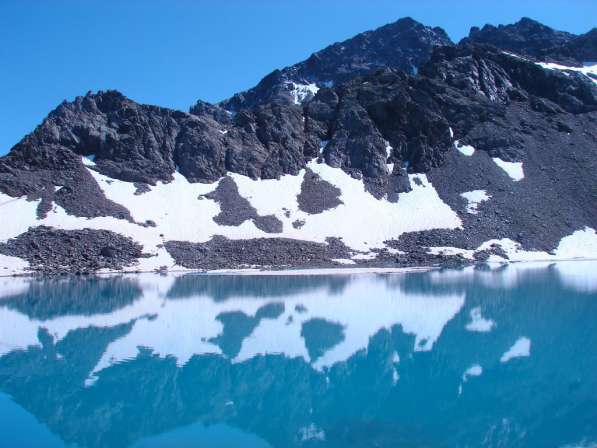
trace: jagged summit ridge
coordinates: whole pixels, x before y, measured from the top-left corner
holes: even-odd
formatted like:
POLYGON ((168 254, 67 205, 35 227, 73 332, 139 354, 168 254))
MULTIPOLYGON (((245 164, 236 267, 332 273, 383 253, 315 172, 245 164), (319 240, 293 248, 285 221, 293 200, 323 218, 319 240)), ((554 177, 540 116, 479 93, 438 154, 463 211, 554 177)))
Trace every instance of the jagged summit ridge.
POLYGON ((563 62, 572 65, 579 65, 585 62, 597 62, 597 33, 595 29, 579 36, 567 32, 555 30, 534 20, 525 17, 513 24, 494 26, 488 24, 481 28, 472 27, 468 37, 464 38, 461 43, 489 44, 498 48, 518 54, 532 57, 542 60, 551 60, 563 62))
POLYGON ((445 31, 438 27, 433 28, 425 26, 411 18, 406 17, 372 31, 367 31, 345 41, 336 43, 314 53, 306 60, 281 70, 276 70, 264 78, 255 88, 237 94, 228 100, 222 102, 221 106, 230 110, 237 110, 244 107, 249 107, 273 100, 298 102, 301 97, 297 90, 309 85, 310 91, 305 91, 303 97, 311 97, 314 89, 337 84, 359 75, 363 75, 376 69, 396 68, 411 74, 416 73, 421 64, 428 60, 434 47, 453 44, 445 31))
POLYGON ((515 53, 536 56, 540 56, 544 50, 564 45, 573 39, 574 35, 570 33, 555 30, 536 21, 526 17, 513 24, 495 26, 487 24, 482 28, 472 27, 468 38, 463 39, 462 43, 469 42, 491 44, 499 48, 511 51, 515 53))

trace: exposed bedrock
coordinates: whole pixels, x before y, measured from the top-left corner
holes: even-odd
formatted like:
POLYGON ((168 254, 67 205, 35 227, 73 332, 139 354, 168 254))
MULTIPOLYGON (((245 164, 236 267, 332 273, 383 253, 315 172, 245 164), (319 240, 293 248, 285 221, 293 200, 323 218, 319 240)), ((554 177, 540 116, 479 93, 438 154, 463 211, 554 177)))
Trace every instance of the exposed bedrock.
POLYGON ((317 214, 336 207, 343 203, 340 198, 341 192, 337 187, 324 180, 310 169, 306 169, 301 187, 301 190, 297 198, 298 205, 300 210, 312 214, 317 214))
POLYGON ((490 25, 486 25, 480 29, 477 26, 472 28, 468 37, 464 38, 462 42, 470 42, 495 45, 493 46, 519 54, 539 57, 545 50, 564 45, 573 40, 575 36, 571 33, 555 30, 538 22, 528 18, 523 18, 518 22, 513 24, 496 26, 490 25))
POLYGON ((526 250, 552 251, 557 247, 562 238, 587 226, 597 229, 597 178, 594 174, 597 169, 597 160, 595 156, 597 133, 592 116, 573 116, 562 114, 547 122, 539 112, 530 112, 523 108, 514 106, 506 111, 509 121, 521 123, 522 127, 513 127, 511 134, 519 136, 524 153, 520 157, 525 177, 519 181, 513 181, 490 157, 495 155, 507 157, 502 153, 477 152, 471 157, 467 157, 453 150, 443 166, 433 170, 429 176, 440 197, 453 209, 457 211, 463 223, 463 230, 437 230, 401 235, 399 249, 409 250, 417 246, 449 246, 475 249, 486 240, 508 238, 520 242, 526 250), (466 212, 466 202, 460 194, 473 190, 482 190, 492 197, 480 205, 476 214, 466 212), (563 123, 570 131, 562 131, 559 123, 563 123))
MULTIPOLYGON (((94 156, 95 170, 116 179, 152 185, 159 181, 170 182, 176 169, 191 182, 213 182, 230 172, 267 180, 285 174, 296 175, 313 158, 320 156, 329 164, 363 180, 368 190, 379 199, 386 195, 393 184, 388 164, 393 164, 410 172, 426 172, 443 164, 446 154, 452 147, 452 134, 465 141, 469 133, 479 149, 510 154, 509 158, 519 157, 522 151, 520 137, 511 134, 512 124, 505 115, 505 108, 513 102, 543 113, 546 118, 568 112, 578 114, 597 110, 596 86, 586 76, 544 69, 531 62, 485 47, 438 47, 416 77, 388 69, 366 74, 331 88, 321 88, 313 98, 303 105, 268 103, 240 110, 232 117, 217 106, 202 106, 192 114, 136 103, 113 91, 89 94, 58 106, 34 132, 23 139, 0 163, 0 190, 12 196, 27 194, 42 195, 44 191, 65 185, 64 196, 74 184, 92 183, 84 179, 87 169, 77 160, 81 155, 94 156)), ((88 216, 117 213, 100 207, 95 211, 78 211, 88 216)), ((94 200, 72 199, 80 210, 94 200)), ((50 209, 45 201, 40 214, 50 209)))
POLYGON ((515 24, 497 26, 487 25, 480 29, 476 27, 472 28, 468 37, 462 40, 461 43, 489 44, 498 48, 519 54, 543 60, 554 60, 569 65, 573 65, 591 61, 597 61, 597 29, 595 28, 584 34, 577 36, 571 33, 555 30, 529 18, 523 18, 515 24))
POLYGON ((101 269, 120 270, 124 267, 134 265, 140 258, 149 256, 142 253, 142 246, 131 239, 111 231, 91 229, 69 230, 56 229, 44 226, 38 226, 4 243, 0 243, 0 253, 8 256, 19 257, 28 261, 31 270, 46 273, 81 273, 94 272, 101 269))
MULTIPOLYGON (((454 45, 445 31, 438 27, 428 27, 410 18, 406 17, 372 31, 365 32, 345 41, 333 44, 313 54, 306 60, 280 70, 276 70, 265 77, 253 88, 235 95, 219 105, 229 110, 239 110, 253 107, 260 104, 271 103, 286 104, 295 101, 291 91, 296 84, 311 84, 318 87, 336 85, 355 77, 382 68, 394 68, 412 74, 427 60, 436 46, 454 45)), ((204 103, 200 102, 190 111, 194 113, 201 109, 205 109, 204 103)))
POLYGON ((273 215, 260 216, 248 200, 239 194, 237 185, 231 177, 227 176, 220 180, 217 187, 214 191, 203 196, 218 203, 220 207, 220 213, 213 218, 214 222, 221 225, 230 226, 239 226, 244 222, 251 219, 257 227, 267 233, 281 233, 283 229, 283 223, 273 215))
POLYGON ((273 267, 280 266, 293 267, 327 265, 335 264, 333 259, 343 259, 350 258, 351 252, 339 239, 329 238, 327 243, 319 243, 283 238, 261 238, 241 240, 233 240, 220 236, 214 236, 210 241, 203 243, 193 243, 181 241, 169 241, 165 243, 165 247, 178 264, 186 268, 207 270, 243 268, 255 266, 266 267, 273 267))
POLYGON ((39 147, 25 145, 21 146, 17 145, 10 154, 0 159, 0 191, 12 197, 26 196, 31 200, 41 200, 37 212, 39 219, 44 218, 52 208, 53 203, 59 205, 70 215, 90 218, 104 216, 110 216, 121 219, 132 221, 130 213, 125 207, 107 199, 98 184, 82 163, 80 157, 63 147, 43 145, 39 147))

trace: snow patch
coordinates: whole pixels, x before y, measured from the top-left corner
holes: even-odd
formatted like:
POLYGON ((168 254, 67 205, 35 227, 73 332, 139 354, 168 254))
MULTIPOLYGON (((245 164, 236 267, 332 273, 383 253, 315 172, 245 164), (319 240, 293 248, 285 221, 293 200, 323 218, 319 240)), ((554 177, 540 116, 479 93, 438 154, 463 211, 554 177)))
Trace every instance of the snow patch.
POLYGON ((467 212, 471 214, 477 214, 479 205, 483 202, 487 201, 492 197, 484 190, 475 190, 467 192, 461 194, 462 197, 467 200, 467 212))
POLYGON ((500 256, 492 254, 488 258, 487 262, 504 262, 509 260, 513 262, 524 261, 543 261, 555 258, 546 252, 536 251, 527 251, 523 249, 521 244, 513 240, 506 238, 498 240, 496 239, 487 241, 479 246, 476 251, 480 251, 491 250, 494 245, 500 247, 505 252, 508 257, 508 260, 500 256))
POLYGON ((389 143, 390 142, 385 141, 386 159, 390 158, 393 148, 389 143))
POLYGON ((334 261, 334 262, 345 265, 352 265, 356 264, 356 261, 352 260, 352 259, 336 258, 331 260, 334 261))
POLYGON ((453 247, 447 246, 438 246, 434 247, 428 247, 427 253, 434 255, 457 256, 461 256, 467 259, 473 260, 474 251, 470 250, 453 247))
POLYGON ((556 256, 562 259, 585 258, 593 258, 597 257, 597 234, 595 230, 586 226, 584 229, 575 231, 570 235, 563 238, 560 242, 555 252, 556 256))
POLYGON ((475 151, 474 147, 470 145, 461 145, 458 139, 454 143, 454 144, 457 150, 462 154, 469 157, 473 155, 475 151))
POLYGON ((354 260, 371 260, 376 258, 378 254, 375 252, 368 252, 366 253, 359 253, 351 257, 353 261, 354 260))
POLYGON ((315 83, 303 84, 298 83, 294 82, 287 83, 294 102, 294 104, 300 105, 306 100, 311 98, 318 92, 319 88, 315 83))
POLYGON ((95 155, 89 155, 87 156, 82 156, 82 163, 86 166, 96 166, 95 159, 95 155))
POLYGON ((514 53, 509 52, 505 51, 502 51, 502 53, 520 60, 528 61, 528 59, 514 53))
MULTIPOLYGON (((9 276, 22 273, 27 271, 30 267, 29 262, 21 258, 0 254, 0 276, 9 276)), ((0 280, 0 297, 5 296, 7 291, 4 286, 0 280)), ((8 282, 9 288, 15 280, 12 279, 8 282)))
POLYGON ((499 158, 494 157, 492 159, 496 165, 506 172, 506 173, 511 179, 515 181, 521 181, 524 177, 523 165, 522 162, 508 162, 503 160, 499 158))
MULTIPOLYGON (((30 201, 24 196, 17 198, 11 197, 0 192, 0 214, 3 218, 0 227, 0 242, 4 242, 21 234, 27 231, 30 226, 35 226, 37 218, 37 210, 40 200, 34 200, 30 201), (11 217, 8 219, 3 217, 11 217)), ((0 267, 6 266, 3 263, 0 267)), ((3 272, 0 269, 0 274, 3 272)))
POLYGON ((320 154, 324 154, 323 153, 325 149, 329 143, 329 140, 322 140, 320 144, 320 154))
POLYGON ((569 72, 574 72, 583 74, 593 82, 597 84, 597 64, 593 62, 588 62, 583 65, 583 67, 575 67, 562 65, 555 63, 538 62, 537 64, 545 69, 563 71, 564 73, 569 72))

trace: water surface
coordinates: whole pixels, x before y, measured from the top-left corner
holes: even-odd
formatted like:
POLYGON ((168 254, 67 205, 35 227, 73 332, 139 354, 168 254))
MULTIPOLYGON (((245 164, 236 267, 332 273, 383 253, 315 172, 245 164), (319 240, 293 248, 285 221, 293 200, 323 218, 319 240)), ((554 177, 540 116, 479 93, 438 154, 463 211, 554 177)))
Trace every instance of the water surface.
POLYGON ((12 447, 281 447, 304 446, 358 447, 542 447, 595 446, 597 436, 597 262, 570 262, 553 264, 521 264, 495 268, 482 267, 426 273, 284 276, 138 275, 94 278, 0 279, 0 441, 12 447))

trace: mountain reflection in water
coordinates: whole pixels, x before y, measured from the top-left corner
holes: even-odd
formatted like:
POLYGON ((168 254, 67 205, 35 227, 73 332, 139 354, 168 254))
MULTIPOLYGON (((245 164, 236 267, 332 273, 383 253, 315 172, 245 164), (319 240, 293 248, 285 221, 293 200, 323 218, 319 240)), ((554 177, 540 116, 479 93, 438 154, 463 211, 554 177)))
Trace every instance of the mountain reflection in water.
POLYGON ((0 278, 0 436, 6 443, 18 434, 19 446, 142 447, 183 446, 327 446, 532 447, 589 446, 597 440, 597 374, 597 262, 530 264, 399 274, 274 276, 154 275, 56 279, 0 278))

